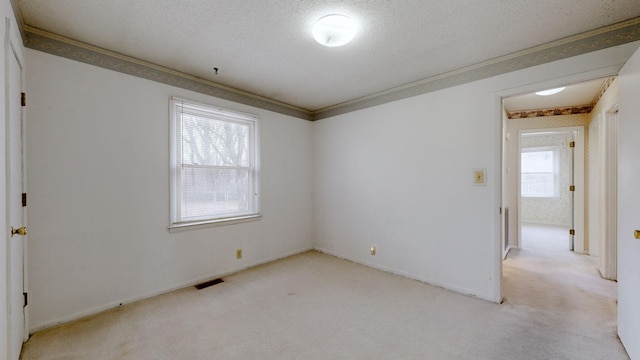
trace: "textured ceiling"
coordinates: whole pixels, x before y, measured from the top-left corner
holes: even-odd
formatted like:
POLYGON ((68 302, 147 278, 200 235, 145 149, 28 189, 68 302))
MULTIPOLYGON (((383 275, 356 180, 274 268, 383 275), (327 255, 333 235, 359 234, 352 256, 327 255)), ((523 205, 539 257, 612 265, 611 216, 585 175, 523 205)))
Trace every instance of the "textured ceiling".
POLYGON ((575 84, 566 84, 565 90, 557 94, 546 96, 539 96, 534 93, 521 95, 507 98, 504 99, 504 107, 509 112, 513 112, 531 110, 559 108, 572 107, 589 106, 596 105, 592 103, 596 98, 604 84, 609 78, 596 79, 575 84))
POLYGON ((231 87, 311 111, 316 111, 531 47, 640 16, 639 0, 557 0, 553 1, 501 0, 428 1, 424 0, 315 1, 311 0, 184 0, 17 0, 24 24, 231 87), (326 48, 314 42, 310 29, 315 20, 330 13, 343 13, 357 20, 360 30, 353 42, 340 48, 326 48), (219 68, 219 75, 214 74, 213 67, 219 68))

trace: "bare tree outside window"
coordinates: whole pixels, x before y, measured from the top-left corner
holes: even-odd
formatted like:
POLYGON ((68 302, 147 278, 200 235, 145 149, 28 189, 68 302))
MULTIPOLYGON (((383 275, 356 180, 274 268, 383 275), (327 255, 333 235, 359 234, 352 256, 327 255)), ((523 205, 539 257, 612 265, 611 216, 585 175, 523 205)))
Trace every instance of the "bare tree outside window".
POLYGON ((255 178, 255 119, 247 120, 219 113, 216 109, 208 111, 200 106, 186 106, 183 101, 177 109, 176 118, 177 133, 179 134, 177 154, 180 161, 177 171, 179 175, 179 189, 176 188, 179 205, 175 210, 181 221, 192 221, 245 214, 254 212, 256 191, 255 178))

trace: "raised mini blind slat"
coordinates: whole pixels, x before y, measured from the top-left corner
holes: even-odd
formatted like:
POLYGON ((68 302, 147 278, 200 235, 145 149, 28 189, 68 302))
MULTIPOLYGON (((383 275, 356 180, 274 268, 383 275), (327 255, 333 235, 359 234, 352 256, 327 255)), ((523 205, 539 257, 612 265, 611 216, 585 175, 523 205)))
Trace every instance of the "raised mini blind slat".
POLYGON ((192 103, 186 103, 181 100, 176 100, 175 105, 179 112, 187 114, 191 114, 196 116, 213 117, 211 118, 225 119, 225 121, 238 121, 247 120, 254 121, 258 119, 255 115, 228 111, 227 110, 197 105, 192 103))

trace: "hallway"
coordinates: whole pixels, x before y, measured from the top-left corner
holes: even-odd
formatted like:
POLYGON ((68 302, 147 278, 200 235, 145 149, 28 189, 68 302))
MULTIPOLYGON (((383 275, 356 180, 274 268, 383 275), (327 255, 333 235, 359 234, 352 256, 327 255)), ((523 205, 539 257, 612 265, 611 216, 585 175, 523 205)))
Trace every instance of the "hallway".
MULTIPOLYGON (((517 343, 520 337, 535 336, 545 338, 546 352, 557 353, 549 350, 554 347, 563 348, 584 349, 584 358, 599 358, 590 348, 598 347, 600 352, 609 359, 624 359, 628 358, 616 334, 617 290, 617 282, 603 279, 598 272, 593 259, 588 256, 569 251, 569 239, 566 228, 559 227, 523 224, 522 235, 522 249, 512 249, 503 264, 503 292, 505 304, 511 307, 521 315, 525 316, 524 322, 531 324, 530 328, 525 327, 513 333, 513 341, 517 343)), ((582 358, 576 354, 566 354, 568 358, 582 358)))

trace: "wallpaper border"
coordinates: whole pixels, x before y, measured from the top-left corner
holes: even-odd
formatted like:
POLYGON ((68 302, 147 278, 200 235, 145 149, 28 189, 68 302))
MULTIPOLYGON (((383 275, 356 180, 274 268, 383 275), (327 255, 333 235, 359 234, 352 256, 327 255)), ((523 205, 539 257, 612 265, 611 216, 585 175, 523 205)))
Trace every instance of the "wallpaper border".
POLYGON ((25 26, 26 39, 24 43, 27 48, 36 50, 107 69, 161 83, 235 102, 307 120, 313 120, 313 115, 310 111, 274 100, 220 84, 142 60, 84 43, 26 25, 25 26))
MULTIPOLYGON (((315 110, 305 109, 223 85, 132 57, 71 39, 23 24, 22 18, 18 20, 25 46, 32 49, 150 80, 217 97, 223 99, 311 121, 318 120, 371 107, 486 78, 591 52, 640 40, 640 16, 625 21, 537 46, 408 84, 328 107, 315 110)), ((15 7, 17 17, 21 18, 19 10, 15 7)), ((17 0, 11 0, 13 6, 17 0)))
POLYGON ((315 120, 329 117, 370 107, 458 85, 551 62, 640 40, 640 16, 625 21, 527 49, 443 74, 415 82, 379 93, 322 109, 315 112, 315 120))

